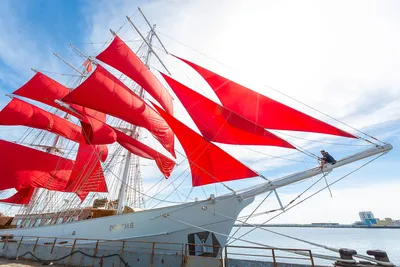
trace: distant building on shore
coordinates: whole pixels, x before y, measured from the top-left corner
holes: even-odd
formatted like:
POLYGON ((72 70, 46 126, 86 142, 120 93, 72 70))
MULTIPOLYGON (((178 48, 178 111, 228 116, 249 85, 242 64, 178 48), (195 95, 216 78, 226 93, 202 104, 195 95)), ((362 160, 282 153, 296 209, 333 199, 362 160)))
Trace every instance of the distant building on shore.
MULTIPOLYGON (((375 226, 392 226, 397 224, 397 221, 394 221, 390 218, 386 218, 383 220, 381 220, 377 218, 375 218, 374 214, 370 211, 362 211, 358 213, 361 221, 359 221, 355 222, 354 225, 358 225, 375 226)), ((400 226, 400 222, 399 220, 399 224, 400 226)))
POLYGON ((377 219, 375 218, 373 213, 370 211, 362 211, 358 213, 362 224, 370 226, 375 224, 377 223, 377 219))
POLYGON ((378 219, 376 225, 379 226, 393 226, 393 220, 390 218, 386 218, 383 220, 378 219))
POLYGON ((340 224, 338 223, 332 223, 328 222, 330 223, 311 223, 311 226, 322 226, 320 227, 329 226, 336 226, 340 224))

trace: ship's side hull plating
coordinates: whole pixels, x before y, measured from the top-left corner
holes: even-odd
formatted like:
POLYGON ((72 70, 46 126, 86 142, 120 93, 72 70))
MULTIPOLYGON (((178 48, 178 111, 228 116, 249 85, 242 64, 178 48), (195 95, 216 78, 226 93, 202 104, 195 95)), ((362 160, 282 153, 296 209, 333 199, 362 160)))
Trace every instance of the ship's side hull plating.
POLYGON ((153 242, 191 243, 188 237, 191 234, 208 231, 213 233, 218 240, 219 245, 224 246, 227 239, 226 235, 229 235, 237 217, 242 210, 254 200, 254 197, 243 200, 235 196, 195 202, 119 215, 48 226, 2 230, 0 234, 12 234, 16 236, 33 236, 54 238, 55 236, 60 241, 64 238, 80 238, 114 240, 131 240, 153 242))

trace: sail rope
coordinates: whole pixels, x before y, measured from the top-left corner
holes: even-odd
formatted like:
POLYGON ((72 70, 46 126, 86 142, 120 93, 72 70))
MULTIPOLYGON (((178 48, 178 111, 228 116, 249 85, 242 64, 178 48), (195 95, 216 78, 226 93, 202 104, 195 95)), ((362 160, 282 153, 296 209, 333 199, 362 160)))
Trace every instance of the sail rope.
MULTIPOLYGON (((329 186, 333 185, 334 184, 347 177, 353 173, 364 167, 373 161, 380 157, 384 155, 389 152, 385 152, 360 166, 352 171, 341 177, 334 182, 328 185, 317 191, 313 194, 304 199, 296 204, 290 207, 288 206, 292 204, 293 204, 295 200, 299 198, 312 187, 322 179, 325 177, 323 176, 321 177, 298 196, 291 201, 284 207, 284 211, 283 211, 274 217, 267 221, 262 224, 264 224, 277 217, 287 211, 300 204, 321 192, 329 186)), ((282 209, 276 209, 265 212, 257 213, 251 216, 254 217, 267 214, 273 212, 281 210, 282 209)), ((177 209, 173 209, 169 211, 169 215, 177 211, 184 209, 186 207, 181 207, 177 209)), ((250 217, 247 215, 245 216, 241 216, 237 218, 243 218, 250 217)), ((162 216, 161 214, 157 217, 162 216)))
MULTIPOLYGON (((297 196, 293 199, 286 205, 283 208, 279 209, 274 209, 261 213, 265 215, 266 214, 272 213, 280 210, 283 212, 285 212, 288 206, 289 206, 293 203, 309 190, 321 180, 322 179, 327 177, 328 173, 323 173, 323 175, 316 181, 307 188, 297 196)), ((242 218, 246 218, 244 222, 245 224, 247 221, 247 220, 254 216, 255 212, 261 205, 265 200, 266 198, 250 213, 252 214, 244 216, 240 217, 242 218)), ((244 224, 242 223, 243 224, 239 227, 238 228, 232 236, 233 236, 241 229, 244 224)), ((268 197, 272 192, 272 191, 266 196, 268 197)), ((227 241, 228 245, 229 244, 230 238, 227 241)), ((238 217, 238 221, 240 221, 239 219, 238 217)))
MULTIPOLYGON (((181 183, 176 187, 174 186, 175 189, 171 192, 161 201, 152 207, 152 209, 156 208, 158 205, 162 203, 168 198, 176 191, 177 191, 179 187, 180 187, 190 174, 190 172, 183 178, 185 179, 182 179, 181 183)), ((172 182, 171 184, 173 184, 172 182)))
MULTIPOLYGON (((334 252, 339 253, 339 249, 331 247, 326 245, 320 244, 310 241, 296 237, 271 230, 267 229, 263 227, 259 229, 261 230, 290 239, 294 240, 311 245, 318 247, 334 252)), ((252 227, 256 227, 259 225, 250 224, 252 223, 247 223, 244 221, 238 220, 229 216, 227 216, 221 213, 215 211, 211 211, 207 209, 208 212, 222 216, 231 220, 235 220, 252 227)), ((353 257, 357 257, 363 259, 374 261, 375 259, 370 257, 358 254, 354 255, 353 256, 353 257)), ((239 241, 245 241, 240 238, 239 241)), ((231 235, 229 238, 233 238, 231 235)), ((227 247, 229 244, 228 242, 227 247)))
MULTIPOLYGON (((370 138, 383 144, 387 144, 386 143, 368 134, 363 131, 352 126, 332 116, 313 107, 303 102, 292 97, 287 94, 280 91, 268 85, 263 85, 266 87, 278 93, 311 109, 321 114, 354 130, 370 138)), ((240 73, 239 71, 234 68, 223 63, 214 58, 207 55, 183 43, 168 35, 163 33, 158 30, 154 30, 159 34, 162 35, 171 40, 191 50, 196 53, 209 59, 232 70, 236 73, 240 73)), ((369 141, 369 140, 359 136, 357 136, 358 138, 363 140, 369 143, 374 144, 373 142, 369 141)), ((170 54, 164 51, 162 51, 165 53, 170 54)))
MULTIPOLYGON (((74 44, 88 44, 93 45, 102 44, 104 44, 102 45, 107 44, 107 40, 106 42, 74 42, 74 44)), ((138 38, 136 39, 128 40, 124 40, 125 43, 132 43, 139 42, 143 42, 143 40, 138 38)))
MULTIPOLYGON (((211 232, 215 234, 227 237, 230 237, 230 235, 215 231, 201 226, 195 225, 167 215, 164 216, 164 217, 171 220, 178 222, 191 227, 196 228, 203 231, 211 232)), ((241 238, 231 237, 237 241, 241 241, 246 243, 272 249, 272 248, 277 249, 279 248, 262 243, 256 242, 241 238)), ((313 253, 313 257, 324 259, 330 259, 328 260, 337 261, 342 259, 337 257, 326 255, 317 254, 313 253)), ((289 251, 287 252, 292 253, 304 256, 309 256, 309 254, 296 251, 289 251)))
MULTIPOLYGON (((339 178, 338 179, 317 191, 312 194, 304 199, 289 207, 280 213, 265 221, 258 226, 258 227, 254 228, 243 234, 239 237, 242 237, 250 233, 264 225, 273 219, 274 219, 282 214, 287 211, 293 208, 318 194, 329 187, 335 184, 354 173, 366 166, 374 161, 387 153, 388 152, 384 152, 365 163, 348 173, 339 178)), ((264 214, 262 213, 260 214, 255 214, 251 217, 255 217, 264 214)), ((312 186, 314 185, 323 178, 325 177, 323 176, 315 183, 312 186)), ((305 190, 309 190, 309 187, 308 189, 305 190)), ((290 202, 293 203, 294 201, 290 202)))
MULTIPOLYGON (((236 233, 240 230, 244 223, 246 223, 248 220, 254 213, 268 198, 272 193, 274 191, 270 191, 265 197, 252 212, 245 220, 241 226, 236 229, 236 231, 230 236, 235 236, 236 233)), ((231 238, 229 237, 227 241, 226 240, 227 244, 231 238)))
POLYGON ((277 133, 294 138, 304 140, 309 142, 325 144, 331 145, 346 146, 363 147, 370 146, 368 147, 373 146, 370 144, 349 144, 341 143, 329 142, 318 140, 309 139, 296 136, 290 134, 284 133, 280 131, 276 131, 277 133))

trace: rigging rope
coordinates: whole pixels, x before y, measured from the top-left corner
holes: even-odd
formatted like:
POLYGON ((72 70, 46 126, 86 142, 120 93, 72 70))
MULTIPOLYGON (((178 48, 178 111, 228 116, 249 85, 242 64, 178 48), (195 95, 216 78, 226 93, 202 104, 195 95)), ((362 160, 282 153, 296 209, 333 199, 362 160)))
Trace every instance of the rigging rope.
MULTIPOLYGON (((174 218, 168 215, 165 215, 164 217, 181 223, 190 226, 190 227, 199 229, 205 231, 212 232, 215 234, 220 235, 226 237, 231 237, 227 234, 221 233, 213 230, 186 222, 176 218, 174 218)), ((277 249, 276 247, 271 246, 261 243, 248 240, 240 238, 232 237, 231 238, 233 239, 259 246, 268 248, 272 248, 277 249)), ((313 257, 319 258, 332 260, 334 261, 341 260, 341 258, 325 255, 317 254, 313 253, 313 257)), ((309 256, 309 254, 295 251, 288 251, 288 252, 304 256, 309 256)))
MULTIPOLYGON (((242 223, 246 223, 249 218, 251 218, 251 217, 254 213, 267 199, 272 193, 274 191, 270 191, 266 196, 252 212, 245 220, 245 221, 242 223)), ((236 233, 240 230, 243 225, 243 224, 241 226, 236 229, 236 230, 231 236, 235 236, 236 233)), ((225 242, 229 243, 229 241, 231 238, 230 236, 227 241, 225 242)))
MULTIPOLYGON (((359 170, 377 159, 389 152, 384 152, 358 167, 352 171, 333 182, 312 194, 311 195, 292 206, 286 209, 280 213, 267 220, 258 226, 259 227, 254 228, 243 234, 238 238, 240 238, 252 232, 268 222, 284 213, 284 212, 289 210, 309 199, 314 196, 321 192, 325 189, 335 184, 340 181, 359 170)), ((317 181, 317 182, 323 178, 324 176, 317 181)))
POLYGON ((360 147, 371 146, 371 144, 350 144, 338 143, 322 141, 309 139, 296 136, 290 134, 284 133, 280 131, 276 131, 277 133, 288 136, 294 138, 304 140, 310 142, 326 144, 331 145, 349 146, 355 146, 360 147))

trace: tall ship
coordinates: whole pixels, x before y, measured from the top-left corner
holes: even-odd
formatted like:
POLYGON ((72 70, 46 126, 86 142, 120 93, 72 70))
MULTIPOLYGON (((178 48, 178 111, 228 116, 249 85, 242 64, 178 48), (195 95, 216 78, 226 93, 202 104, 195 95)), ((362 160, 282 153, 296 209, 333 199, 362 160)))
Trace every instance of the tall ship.
MULTIPOLYGON (((235 224, 249 225, 249 219, 269 212, 282 213, 302 202, 302 192, 290 203, 283 203, 278 192, 280 188, 315 177, 327 190, 332 183, 325 178, 336 169, 364 159, 369 163, 390 151, 393 146, 335 119, 335 126, 231 80, 182 55, 173 55, 163 44, 155 27, 142 15, 150 30, 143 35, 128 16, 127 22, 137 33, 142 45, 134 48, 114 30, 102 49, 92 55, 86 54, 73 45, 72 49, 81 59, 81 67, 74 66, 56 54, 74 73, 66 85, 35 69, 31 79, 7 96, 12 100, 0 111, 0 124, 3 130, 11 126, 25 127, 26 131, 15 141, 0 140, 1 191, 2 213, 0 235, 54 237, 60 240, 69 238, 184 243, 208 243, 223 246, 230 240, 238 240, 253 244, 244 236, 231 231, 235 224), (273 179, 237 159, 226 151, 245 148, 256 153, 260 147, 274 147, 275 151, 281 150, 288 154, 288 160, 301 164, 287 169, 281 178, 273 179), (327 136, 335 136, 338 141, 359 144, 353 152, 335 161, 320 164, 322 156, 298 144, 293 136, 297 133, 312 133, 319 136, 320 140, 327 136), (199 90, 185 85, 161 58, 167 58, 170 63, 186 69, 190 75, 203 80, 213 92, 214 96, 206 96, 199 90), (259 208, 268 197, 275 198, 279 208, 264 211, 259 208), (247 215, 238 216, 259 195, 261 203, 247 215), (291 154, 302 154, 314 166, 307 168, 291 154), (183 113, 188 114, 185 121, 180 118, 183 113), (250 183, 237 182, 244 179, 250 183), (147 179, 154 181, 149 185, 147 179)), ((346 176, 358 169, 354 167, 346 176)), ((286 160, 284 155, 275 158, 286 160)))

